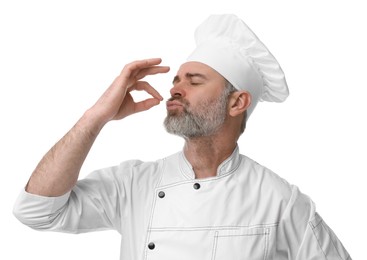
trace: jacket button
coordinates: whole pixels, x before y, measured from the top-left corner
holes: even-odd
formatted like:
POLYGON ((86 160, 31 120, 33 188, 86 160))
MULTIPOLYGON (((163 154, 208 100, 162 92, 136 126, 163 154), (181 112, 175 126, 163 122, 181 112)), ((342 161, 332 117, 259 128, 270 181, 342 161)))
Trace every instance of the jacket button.
POLYGON ((165 192, 161 191, 158 193, 158 197, 160 198, 164 198, 165 196, 165 192))
POLYGON ((197 190, 201 188, 199 187, 201 187, 199 183, 195 183, 193 186, 193 188, 197 190))
POLYGON ((152 242, 151 241, 148 245, 148 247, 151 251, 152 250, 155 248, 155 244, 152 242))

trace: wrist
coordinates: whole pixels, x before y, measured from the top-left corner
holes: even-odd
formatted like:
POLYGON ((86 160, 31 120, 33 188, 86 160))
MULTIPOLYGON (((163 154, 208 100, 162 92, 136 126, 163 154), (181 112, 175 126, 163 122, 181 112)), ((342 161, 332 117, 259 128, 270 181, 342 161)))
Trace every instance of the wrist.
POLYGON ((107 122, 106 122, 102 120, 90 109, 88 109, 78 121, 75 126, 80 130, 86 133, 92 137, 92 139, 96 137, 107 122))

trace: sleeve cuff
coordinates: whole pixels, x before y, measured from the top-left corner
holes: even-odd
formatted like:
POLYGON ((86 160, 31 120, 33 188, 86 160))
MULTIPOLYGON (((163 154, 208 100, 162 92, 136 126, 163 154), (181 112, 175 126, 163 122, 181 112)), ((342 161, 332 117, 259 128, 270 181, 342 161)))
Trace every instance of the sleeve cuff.
POLYGON ((69 198, 71 190, 63 195, 56 197, 52 197, 42 196, 30 193, 22 189, 16 200, 13 210, 15 217, 19 219, 23 223, 29 226, 45 221, 49 220, 52 215, 56 212, 60 210, 67 202, 69 198))

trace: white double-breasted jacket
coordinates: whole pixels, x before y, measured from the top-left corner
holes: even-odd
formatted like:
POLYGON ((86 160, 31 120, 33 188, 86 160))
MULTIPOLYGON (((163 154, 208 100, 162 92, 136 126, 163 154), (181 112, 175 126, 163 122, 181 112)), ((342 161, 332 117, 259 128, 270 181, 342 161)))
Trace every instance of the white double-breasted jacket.
POLYGON ((196 180, 193 170, 182 152, 154 162, 126 161, 117 166, 96 171, 78 182, 71 192, 59 197, 42 197, 22 191, 14 207, 14 213, 21 222, 35 229, 77 233, 108 229, 116 229, 121 235, 121 260, 219 260, 314 259, 351 259, 336 236, 316 212, 313 202, 295 186, 291 185, 271 171, 245 156, 240 154, 237 147, 231 156, 220 165, 216 177, 196 180))

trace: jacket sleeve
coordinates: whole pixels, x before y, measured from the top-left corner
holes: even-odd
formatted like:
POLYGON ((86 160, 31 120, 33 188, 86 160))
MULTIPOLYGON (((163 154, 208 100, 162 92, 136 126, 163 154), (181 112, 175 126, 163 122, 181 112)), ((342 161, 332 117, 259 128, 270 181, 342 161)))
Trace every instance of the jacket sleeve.
POLYGON ((351 258, 340 241, 332 230, 324 221, 316 211, 313 215, 312 219, 308 222, 306 230, 303 237, 303 240, 297 254, 297 260, 305 259, 340 260, 351 260, 351 258))
POLYGON ((40 196, 28 193, 23 189, 16 200, 13 211, 14 215, 24 224, 34 229, 41 230, 57 231, 71 233, 80 233, 99 230, 111 229, 115 229, 120 232, 121 223, 121 216, 123 211, 123 207, 127 204, 127 199, 125 186, 129 186, 122 181, 120 166, 100 170, 92 173, 84 179, 78 181, 75 187, 69 192, 59 197, 48 197, 40 196))
POLYGON ((348 253, 332 230, 323 220, 316 211, 315 206, 311 199, 302 193, 295 187, 293 187, 292 195, 285 211, 279 224, 279 228, 277 234, 277 248, 279 259, 312 260, 349 260, 351 259, 348 253))

